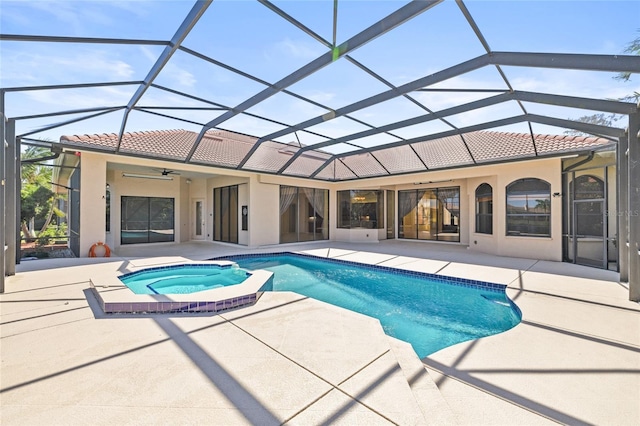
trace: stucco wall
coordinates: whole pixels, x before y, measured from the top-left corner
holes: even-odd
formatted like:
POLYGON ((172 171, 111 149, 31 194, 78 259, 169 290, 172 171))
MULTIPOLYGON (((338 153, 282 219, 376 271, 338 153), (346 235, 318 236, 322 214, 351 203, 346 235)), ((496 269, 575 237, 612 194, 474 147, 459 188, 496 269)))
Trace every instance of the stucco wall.
MULTIPOLYGON (((249 231, 238 230, 239 244, 254 247, 279 244, 279 185, 329 189, 330 239, 337 241, 363 241, 375 242, 386 238, 386 229, 375 230, 365 229, 346 230, 337 228, 337 191, 352 189, 371 189, 392 190, 460 187, 460 243, 444 243, 467 245, 469 249, 493 254, 554 260, 561 260, 562 250, 561 197, 551 197, 552 237, 530 237, 506 236, 505 215, 505 188, 514 180, 530 177, 539 178, 551 183, 551 192, 561 192, 561 159, 548 159, 459 169, 337 183, 319 182, 302 179, 234 171, 223 171, 203 166, 183 165, 184 170, 212 174, 211 178, 194 178, 189 185, 183 175, 171 181, 156 181, 123 177, 120 170, 106 170, 107 160, 156 167, 164 163, 148 160, 83 153, 82 176, 81 250, 86 253, 91 245, 108 237, 116 248, 119 242, 120 222, 120 199, 123 195, 171 197, 176 199, 176 241, 186 241, 192 238, 194 200, 201 199, 205 202, 206 241, 212 241, 213 229, 213 188, 239 184, 238 225, 242 223, 241 206, 247 205, 249 209, 249 231), (494 192, 493 235, 475 234, 475 188, 483 182, 490 183, 494 192), (112 204, 111 234, 105 237, 104 192, 107 179, 111 186, 112 204)), ((396 217, 396 229, 400 220, 396 217)), ((395 210, 397 215, 397 193, 395 210)))
POLYGON ((106 241, 106 216, 105 212, 106 204, 106 159, 102 156, 98 154, 88 153, 81 153, 81 160, 80 189, 80 237, 79 252, 82 257, 88 256, 89 250, 94 243, 106 241))
POLYGON ((185 216, 182 222, 185 227, 183 232, 182 241, 188 241, 192 239, 207 239, 207 227, 211 220, 209 213, 210 207, 207 209, 207 179, 203 178, 181 178, 181 192, 184 197, 184 202, 186 207, 184 211, 185 216), (196 201, 200 201, 203 203, 202 212, 205 225, 201 237, 196 237, 195 232, 195 221, 196 217, 195 206, 196 201))
POLYGON ((185 242, 190 240, 191 236, 191 221, 192 219, 190 213, 190 184, 188 184, 185 178, 176 177, 176 179, 179 183, 179 191, 180 195, 178 199, 176 199, 176 210, 179 210, 181 214, 176 217, 176 228, 180 227, 180 239, 178 240, 176 234, 176 241, 185 242), (181 219, 178 221, 178 217, 181 219))
POLYGON ((250 178, 249 189, 249 247, 256 247, 279 243, 279 206, 280 190, 279 185, 260 182, 259 176, 256 175, 250 178))
POLYGON ((247 230, 242 230, 242 210, 243 206, 247 206, 249 209, 249 184, 245 183, 238 186, 238 210, 239 214, 238 223, 238 243, 242 245, 249 245, 249 228, 247 225, 247 230))
POLYGON ((110 247, 115 247, 115 237, 116 235, 113 228, 114 224, 113 220, 114 202, 114 193, 111 187, 111 183, 113 183, 115 174, 113 170, 107 170, 106 177, 106 182, 109 186, 111 209, 110 208, 111 213, 110 218, 110 231, 106 232, 105 239, 106 244, 110 247))
MULTIPOLYGON (((176 177, 172 180, 155 180, 139 178, 133 178, 123 177, 121 170, 115 169, 113 175, 113 181, 110 182, 112 203, 111 212, 111 231, 113 235, 114 245, 117 249, 120 245, 121 213, 121 197, 126 196, 159 197, 174 198, 174 221, 175 233, 174 237, 176 242, 182 241, 183 225, 184 203, 181 197, 181 181, 180 177, 176 177)), ((83 166, 83 175, 85 170, 83 166)))
POLYGON ((500 239, 496 233, 496 209, 501 208, 501 203, 496 201, 495 194, 497 183, 497 175, 490 175, 467 179, 467 185, 466 198, 468 207, 465 215, 468 219, 469 249, 476 251, 488 253, 497 253, 498 245, 500 239), (493 208, 493 219, 492 224, 493 234, 488 234, 476 233, 475 226, 475 192, 478 186, 484 183, 488 183, 491 187, 494 195, 493 208))
MULTIPOLYGON (((335 193, 340 190, 355 189, 391 189, 395 190, 460 187, 460 244, 467 245, 469 249, 499 255, 560 261, 562 257, 562 198, 558 197, 551 197, 551 237, 530 237, 506 236, 506 186, 514 180, 531 177, 542 179, 551 184, 551 193, 562 192, 561 183, 561 161, 558 157, 550 159, 527 161, 486 166, 480 166, 392 177, 379 178, 335 184, 331 190, 333 194, 331 206, 333 223, 332 230, 332 239, 348 241, 354 241, 349 230, 339 230, 335 228, 335 193), (474 195, 476 187, 484 181, 492 185, 494 192, 493 219, 493 235, 475 234, 475 202, 474 195)), ((396 218, 396 227, 400 218, 396 218)))

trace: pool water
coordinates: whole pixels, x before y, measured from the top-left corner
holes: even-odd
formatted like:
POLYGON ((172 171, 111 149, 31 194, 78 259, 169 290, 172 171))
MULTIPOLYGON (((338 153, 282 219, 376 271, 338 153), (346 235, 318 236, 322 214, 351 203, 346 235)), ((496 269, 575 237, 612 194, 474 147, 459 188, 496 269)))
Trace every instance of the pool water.
POLYGON ((135 294, 186 294, 238 284, 244 281, 250 274, 243 270, 236 267, 204 264, 193 264, 191 265, 179 265, 157 268, 151 268, 119 276, 120 280, 130 288, 135 294))
POLYGON ((274 272, 273 291, 291 291, 379 319, 387 334, 410 343, 420 358, 457 343, 495 334, 508 330, 520 322, 521 316, 517 307, 507 298, 503 286, 461 285, 452 281, 446 282, 440 277, 433 279, 421 276, 387 268, 371 268, 351 264, 290 254, 228 257, 241 267, 249 270, 264 269, 274 272))

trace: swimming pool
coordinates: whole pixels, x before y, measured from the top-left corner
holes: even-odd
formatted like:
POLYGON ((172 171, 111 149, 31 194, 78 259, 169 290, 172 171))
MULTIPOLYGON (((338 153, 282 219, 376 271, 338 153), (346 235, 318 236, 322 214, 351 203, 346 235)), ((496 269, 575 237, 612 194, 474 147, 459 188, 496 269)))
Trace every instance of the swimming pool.
POLYGON ((378 266, 368 266, 345 261, 333 260, 289 253, 269 255, 246 255, 223 257, 248 270, 262 269, 274 272, 273 291, 291 291, 379 319, 387 334, 410 343, 421 358, 451 345, 503 332, 517 325, 521 319, 520 310, 506 295, 504 285, 445 277, 378 266))
POLYGON ((186 294, 239 284, 247 279, 250 274, 246 271, 232 265, 198 264, 183 264, 150 268, 122 275, 118 278, 136 294, 186 294))

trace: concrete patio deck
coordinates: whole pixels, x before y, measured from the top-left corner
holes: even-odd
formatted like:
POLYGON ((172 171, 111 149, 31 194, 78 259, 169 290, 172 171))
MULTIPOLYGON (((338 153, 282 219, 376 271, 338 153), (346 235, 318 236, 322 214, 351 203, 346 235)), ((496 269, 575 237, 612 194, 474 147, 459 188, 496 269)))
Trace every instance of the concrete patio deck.
POLYGON ((111 259, 57 259, 22 262, 16 276, 7 278, 6 293, 0 296, 0 387, 0 424, 390 424, 593 424, 640 425, 640 305, 627 301, 628 293, 613 272, 559 263, 476 254, 456 245, 391 240, 375 244, 352 244, 329 242, 271 247, 255 250, 208 242, 123 248, 111 259), (311 254, 507 284, 507 293, 523 311, 523 323, 505 333, 455 345, 419 360, 408 344, 385 336, 376 320, 292 293, 265 293, 254 306, 220 314, 103 315, 89 291, 89 277, 140 266, 172 263, 184 259, 201 260, 221 255, 271 251, 304 251, 311 254))

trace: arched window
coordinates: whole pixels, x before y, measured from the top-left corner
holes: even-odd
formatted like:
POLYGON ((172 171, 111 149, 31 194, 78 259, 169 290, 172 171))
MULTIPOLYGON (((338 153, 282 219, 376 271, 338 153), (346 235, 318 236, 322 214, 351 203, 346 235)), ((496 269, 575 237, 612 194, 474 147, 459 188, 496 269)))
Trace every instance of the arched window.
POLYGON ((488 234, 492 234, 492 224, 493 218, 492 214, 493 208, 493 199, 492 188, 488 183, 483 183, 477 187, 475 194, 476 206, 476 233, 488 234))
POLYGON ((506 188, 506 234, 536 237, 550 237, 550 214, 551 196, 550 185, 548 182, 534 178, 525 178, 510 183, 506 188))
POLYGON ((575 200, 600 199, 604 198, 604 181, 596 176, 590 175, 582 175, 577 177, 576 177, 574 181, 570 182, 570 187, 571 191, 575 185, 575 200))

